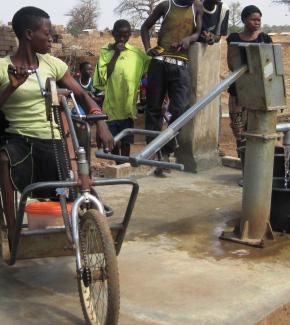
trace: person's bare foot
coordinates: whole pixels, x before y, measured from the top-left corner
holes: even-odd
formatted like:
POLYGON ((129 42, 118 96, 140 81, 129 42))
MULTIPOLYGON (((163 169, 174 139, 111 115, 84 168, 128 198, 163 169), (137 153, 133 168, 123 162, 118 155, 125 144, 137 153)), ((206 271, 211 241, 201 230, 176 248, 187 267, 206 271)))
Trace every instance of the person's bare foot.
POLYGON ((154 171, 154 176, 162 178, 166 178, 166 174, 165 176, 163 168, 157 167, 154 171))

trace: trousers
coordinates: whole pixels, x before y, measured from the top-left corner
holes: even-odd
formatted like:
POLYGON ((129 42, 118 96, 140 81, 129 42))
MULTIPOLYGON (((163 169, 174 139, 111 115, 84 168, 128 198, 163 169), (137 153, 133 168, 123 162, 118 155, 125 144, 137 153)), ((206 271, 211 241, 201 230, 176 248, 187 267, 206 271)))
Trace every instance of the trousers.
MULTIPOLYGON (((160 61, 153 58, 151 61, 148 71, 147 107, 145 114, 145 128, 148 130, 154 130, 159 131, 162 129, 163 121, 162 105, 165 97, 167 95, 170 101, 168 110, 171 115, 169 122, 169 124, 178 118, 189 106, 189 93, 190 81, 189 72, 187 66, 180 66, 178 65, 160 61)), ((161 150, 165 154, 169 154, 174 151, 175 141, 171 141, 161 150)))

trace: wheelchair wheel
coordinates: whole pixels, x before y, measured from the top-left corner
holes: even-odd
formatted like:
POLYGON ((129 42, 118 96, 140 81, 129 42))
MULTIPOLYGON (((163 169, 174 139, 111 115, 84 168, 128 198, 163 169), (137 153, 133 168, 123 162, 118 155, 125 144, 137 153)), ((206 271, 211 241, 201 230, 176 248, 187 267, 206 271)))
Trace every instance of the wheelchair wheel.
POLYGON ((82 260, 83 270, 81 277, 78 277, 78 287, 81 305, 86 322, 92 325, 113 325, 118 323, 120 302, 119 279, 117 261, 114 244, 106 217, 96 210, 87 210, 81 218, 79 229, 80 235, 81 256, 82 260))

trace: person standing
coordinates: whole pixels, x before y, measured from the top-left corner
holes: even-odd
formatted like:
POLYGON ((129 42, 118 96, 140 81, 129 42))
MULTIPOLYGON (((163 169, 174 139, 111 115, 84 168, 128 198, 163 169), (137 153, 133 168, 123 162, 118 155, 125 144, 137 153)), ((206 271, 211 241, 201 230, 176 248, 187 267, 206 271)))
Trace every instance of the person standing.
MULTIPOLYGON (((244 8, 241 13, 241 19, 244 25, 243 31, 239 33, 232 33, 228 36, 227 41, 228 45, 233 42, 248 43, 272 43, 272 39, 269 35, 264 33, 260 31, 262 13, 259 8, 253 5, 249 5, 244 8)), ((229 114, 231 123, 230 125, 236 140, 238 156, 241 158, 243 165, 244 157, 244 153, 241 152, 241 147, 245 147, 245 142, 246 140, 243 134, 247 127, 247 118, 246 109, 238 105, 237 95, 236 90, 236 85, 232 84, 228 89, 229 95, 229 100, 228 104, 229 108, 229 114)), ((232 60, 232 53, 231 48, 232 47, 228 46, 227 58, 229 70, 233 71, 232 60)))
POLYGON ((221 36, 226 36, 228 32, 229 8, 225 3, 220 0, 203 0, 203 12, 202 25, 202 29, 199 41, 205 43, 210 44, 219 43, 221 36))
MULTIPOLYGON (((93 81, 93 87, 100 89, 104 89, 105 95, 103 106, 103 111, 108 115, 109 119, 107 123, 111 133, 115 136, 123 130, 127 128, 133 128, 137 112, 136 110, 138 90, 142 76, 146 73, 150 59, 143 51, 130 45, 128 41, 131 35, 131 28, 130 23, 126 20, 119 20, 114 23, 112 34, 114 38, 114 43, 105 45, 101 50, 99 59, 95 71, 93 81)), ((128 136, 121 140, 121 145, 117 144, 111 153, 118 154, 129 156, 130 152, 130 146, 133 142, 133 136, 128 136)))
MULTIPOLYGON (((188 69, 188 65, 189 59, 188 52, 190 45, 198 40, 200 34, 202 23, 202 10, 201 5, 193 0, 170 0, 161 2, 143 24, 141 28, 141 34, 143 43, 146 53, 153 57, 149 67, 148 74, 147 107, 145 118, 145 127, 149 130, 161 130, 163 121, 162 105, 165 97, 167 94, 170 102, 168 109, 171 115, 169 123, 171 123, 176 119, 188 108, 189 102, 189 89, 190 79, 188 69), (158 36, 157 47, 151 49, 150 40, 150 30, 153 26, 161 17, 163 19, 158 36)), ((174 151, 175 143, 176 142, 172 141, 162 149, 163 159, 168 160, 170 154, 174 151)), ((154 171, 156 176, 164 176, 162 169, 158 168, 154 171)))

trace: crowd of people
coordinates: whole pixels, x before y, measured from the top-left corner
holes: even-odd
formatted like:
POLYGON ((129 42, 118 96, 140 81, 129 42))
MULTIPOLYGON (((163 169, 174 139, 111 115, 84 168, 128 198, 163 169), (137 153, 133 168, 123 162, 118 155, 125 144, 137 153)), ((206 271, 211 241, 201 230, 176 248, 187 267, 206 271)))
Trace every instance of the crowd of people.
MULTIPOLYGON (((1 115, 0 132, 0 184, 8 227, 13 228, 15 224, 13 191, 22 191, 28 184, 38 181, 55 180, 59 178, 53 148, 51 126, 46 117, 45 100, 41 95, 36 76, 28 72, 34 69, 39 69, 41 79, 45 82, 48 77, 54 78, 60 86, 73 91, 83 113, 98 114, 105 111, 109 118, 107 122, 101 121, 97 122, 97 133, 106 149, 116 154, 129 155, 133 138, 129 136, 123 139, 120 144, 114 143, 113 137, 125 128, 133 128, 136 115, 137 94, 141 80, 146 74, 147 100, 145 127, 149 130, 161 130, 164 117, 164 101, 167 101, 170 117, 168 124, 178 118, 188 107, 189 92, 188 51, 191 44, 198 41, 209 45, 220 41, 221 36, 227 35, 229 10, 225 3, 218 0, 206 0, 202 3, 191 0, 170 0, 161 2, 143 24, 141 30, 141 35, 145 51, 132 46, 129 42, 131 31, 130 23, 125 20, 116 20, 112 32, 114 42, 102 47, 94 72, 91 64, 87 62, 81 63, 79 79, 75 80, 70 73, 67 64, 49 54, 52 44, 52 28, 49 15, 41 9, 33 7, 24 7, 15 14, 12 21, 12 26, 20 44, 15 54, 0 59, 0 111, 1 115), (156 46, 151 48, 150 30, 159 19, 163 18, 156 46)), ((230 34, 227 39, 228 43, 233 42, 271 42, 271 38, 260 31, 262 13, 256 6, 247 6, 242 12, 243 32, 230 34)), ((230 95, 229 104, 232 127, 239 146, 243 140, 242 132, 246 127, 243 109, 237 105, 235 86, 229 88, 230 95)), ((174 150, 174 141, 162 149, 163 157, 166 161, 174 150)), ((54 121, 54 138, 59 142, 60 134, 54 121)), ((231 50, 228 54, 229 67, 231 68, 231 50)), ((156 175, 163 176, 163 170, 157 170, 156 175)), ((64 171, 62 177, 67 178, 64 171)))

